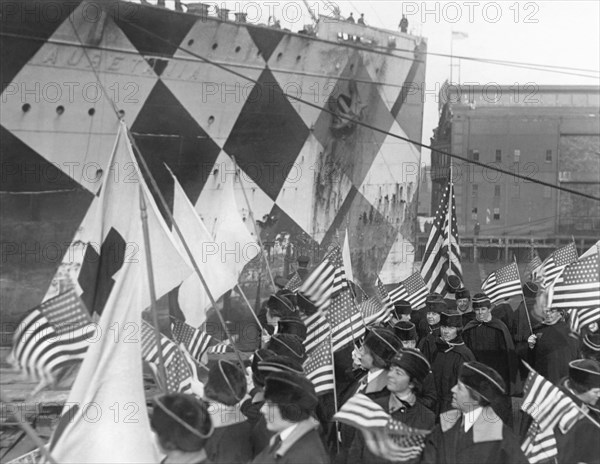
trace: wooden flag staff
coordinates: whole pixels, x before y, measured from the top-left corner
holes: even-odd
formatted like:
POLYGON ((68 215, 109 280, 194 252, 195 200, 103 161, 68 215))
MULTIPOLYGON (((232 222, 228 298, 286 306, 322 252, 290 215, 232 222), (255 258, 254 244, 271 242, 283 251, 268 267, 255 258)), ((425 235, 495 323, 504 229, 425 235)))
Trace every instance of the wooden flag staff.
POLYGON ((140 163, 160 201, 163 208, 174 228, 184 248, 186 253, 208 296, 228 339, 229 339, 238 359, 242 371, 246 370, 240 353, 234 342, 221 313, 218 308, 215 300, 207 284, 187 243, 187 242, 174 218, 172 213, 165 199, 143 157, 133 137, 127 128, 130 142, 137 153, 140 163))
POLYGON ((158 367, 160 376, 164 383, 161 387, 166 394, 167 392, 166 380, 167 382, 166 370, 163 352, 161 344, 161 336, 159 328, 159 321, 156 302, 156 294, 154 284, 154 278, 152 264, 152 258, 147 219, 147 209, 142 186, 140 185, 139 189, 140 203, 140 208, 144 241, 144 248, 146 256, 147 271, 147 275, 149 283, 150 298, 151 312, 153 321, 155 338, 159 361, 158 367))

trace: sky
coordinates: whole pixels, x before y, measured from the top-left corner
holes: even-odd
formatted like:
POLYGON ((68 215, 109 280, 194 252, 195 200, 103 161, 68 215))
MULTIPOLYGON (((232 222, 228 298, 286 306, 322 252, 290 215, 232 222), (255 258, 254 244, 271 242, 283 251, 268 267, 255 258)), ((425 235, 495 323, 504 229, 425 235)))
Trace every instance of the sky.
MULTIPOLYGON (((266 24, 271 14, 280 20, 282 27, 295 31, 312 22, 306 5, 319 14, 330 14, 332 5, 337 5, 345 18, 352 12, 356 18, 363 12, 368 25, 396 30, 404 11, 409 21, 409 32, 427 38, 428 44, 426 86, 428 90, 438 88, 450 75, 450 58, 433 56, 437 53, 471 57, 595 70, 593 77, 519 68, 512 66, 501 66, 460 60, 460 83, 513 85, 533 83, 539 85, 599 85, 600 53, 600 2, 595 0, 583 1, 440 1, 407 1, 385 0, 328 1, 318 0, 271 1, 263 0, 257 1, 203 0, 207 3, 222 5, 234 11, 246 11, 249 22, 266 24), (464 33, 469 37, 451 40, 452 31, 464 33)), ((438 107, 435 95, 429 95, 425 102, 422 142, 427 144, 438 121, 438 107)), ((458 59, 453 70, 453 81, 458 83, 458 59)), ((429 152, 424 150, 423 161, 429 161, 429 152)), ((575 74, 586 74, 580 71, 566 71, 575 74)))

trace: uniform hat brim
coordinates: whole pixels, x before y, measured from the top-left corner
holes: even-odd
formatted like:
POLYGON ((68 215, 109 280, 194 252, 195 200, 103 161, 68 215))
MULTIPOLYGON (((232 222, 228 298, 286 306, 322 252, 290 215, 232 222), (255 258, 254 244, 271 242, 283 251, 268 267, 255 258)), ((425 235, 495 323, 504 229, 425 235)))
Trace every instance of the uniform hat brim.
POLYGON ((580 359, 569 362, 569 378, 580 385, 590 389, 595 388, 600 388, 600 362, 590 359, 580 359))
POLYGON ((296 405, 301 409, 307 411, 313 411, 318 403, 318 399, 313 385, 306 377, 290 372, 274 372, 266 376, 265 383, 264 399, 279 405, 296 405))
POLYGON ((475 391, 488 401, 493 402, 500 396, 506 394, 506 387, 503 379, 494 369, 480 362, 473 361, 465 363, 460 367, 459 374, 459 379, 462 383, 475 391))

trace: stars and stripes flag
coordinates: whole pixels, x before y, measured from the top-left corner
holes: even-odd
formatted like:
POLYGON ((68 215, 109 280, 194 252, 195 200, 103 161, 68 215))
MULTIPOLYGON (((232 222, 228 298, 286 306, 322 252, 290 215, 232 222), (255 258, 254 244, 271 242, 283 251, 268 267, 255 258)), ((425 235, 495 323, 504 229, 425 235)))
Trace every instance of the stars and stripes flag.
POLYGON ((596 307, 584 308, 574 308, 569 311, 569 324, 573 332, 580 334, 582 329, 595 322, 600 321, 600 306, 596 307))
POLYGON ((335 384, 333 358, 331 347, 331 342, 328 336, 328 338, 319 343, 316 348, 312 350, 303 366, 306 376, 314 385, 316 393, 319 394, 334 390, 335 384))
POLYGON ((377 456, 393 462, 403 462, 417 458, 422 452, 425 445, 425 439, 430 431, 411 428, 399 421, 395 420, 376 403, 364 394, 358 393, 349 399, 334 416, 335 419, 358 429, 362 432, 367 446, 371 452, 377 456))
POLYGON ((546 288, 551 285, 565 267, 578 260, 578 253, 574 243, 572 242, 567 245, 554 251, 544 260, 539 271, 538 271, 542 278, 542 282, 541 284, 542 288, 546 288))
POLYGON ((454 191, 452 183, 448 182, 435 216, 422 261, 421 274, 428 287, 431 291, 444 295, 446 292, 445 279, 447 275, 456 275, 462 281, 462 271, 460 259, 460 253, 456 214, 454 191))
POLYGON ((526 382, 524 393, 524 398, 521 409, 532 417, 534 421, 531 425, 521 447, 529 462, 533 464, 554 458, 557 454, 557 446, 553 428, 558 424, 562 432, 566 433, 580 418, 580 412, 571 398, 570 398, 557 387, 536 372, 531 371, 526 382))
POLYGON ((332 296, 336 295, 349 286, 346 275, 341 248, 337 245, 333 245, 326 255, 324 259, 328 261, 333 266, 334 270, 332 296))
POLYGON ((388 321, 391 317, 391 311, 393 306, 389 296, 379 278, 376 280, 376 286, 377 294, 369 298, 358 305, 363 317, 365 325, 384 323, 388 321))
POLYGON ((201 330, 197 329, 178 319, 171 316, 171 327, 174 340, 184 345, 186 349, 196 360, 201 361, 202 355, 208 350, 209 346, 213 344, 213 337, 201 330))
POLYGON ((143 320, 142 325, 142 357, 144 361, 148 362, 154 373, 159 383, 165 382, 168 393, 186 392, 190 392, 192 387, 192 370, 181 351, 179 346, 165 336, 161 334, 161 348, 165 367, 166 379, 161 379, 158 367, 160 360, 153 326, 143 320))
POLYGON ((333 293, 333 288, 335 269, 328 260, 324 259, 307 277, 306 279, 298 289, 298 293, 302 293, 305 297, 321 311, 327 310, 330 306, 333 293))
POLYGON ((402 300, 409 301, 414 311, 425 305, 426 298, 429 290, 423 278, 419 272, 416 272, 403 281, 400 282, 397 287, 389 292, 389 296, 393 303, 402 300))
POLYGON ((597 252, 567 266, 550 287, 550 307, 557 309, 567 309, 596 307, 600 306, 600 256, 597 252))
POLYGON ((226 353, 233 352, 235 351, 233 346, 228 340, 226 341, 220 342, 216 344, 209 347, 207 351, 210 354, 222 354, 226 353))
POLYGON ((13 367, 22 371, 28 379, 39 380, 46 384, 52 384, 62 369, 70 364, 83 360, 89 346, 96 334, 97 325, 93 323, 89 313, 74 290, 70 290, 44 302, 29 313, 18 326, 13 337, 13 346, 9 360, 13 367))
POLYGON ((541 277, 540 273, 542 262, 536 249, 531 245, 529 252, 529 257, 528 262, 525 273, 525 279, 537 281, 541 277))
POLYGON ((491 302, 495 303, 506 298, 522 294, 522 288, 518 268, 516 263, 512 263, 491 273, 482 284, 481 288, 484 293, 489 297, 491 302))
POLYGON ((331 327, 327 319, 320 310, 304 320, 307 330, 307 336, 303 343, 307 353, 309 353, 325 340, 328 340, 330 336, 331 327))
POLYGON ((297 291, 299 287, 300 287, 302 283, 302 279, 298 272, 295 272, 291 279, 288 282, 285 286, 285 288, 293 292, 297 291))
POLYGON ((337 296, 333 297, 330 308, 327 314, 327 317, 331 327, 331 335, 333 350, 334 352, 339 350, 349 343, 364 336, 365 328, 361 313, 355 304, 351 294, 350 288, 346 287, 337 296))

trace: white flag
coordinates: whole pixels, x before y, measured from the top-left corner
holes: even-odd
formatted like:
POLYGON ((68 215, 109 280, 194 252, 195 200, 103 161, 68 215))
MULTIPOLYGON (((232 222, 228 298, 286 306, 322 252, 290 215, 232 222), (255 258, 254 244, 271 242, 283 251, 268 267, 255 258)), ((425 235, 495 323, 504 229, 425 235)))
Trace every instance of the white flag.
MULTIPOLYGON (((219 298, 226 292, 235 287, 238 281, 238 275, 233 267, 228 266, 221 248, 223 245, 214 239, 197 213, 175 176, 171 173, 174 180, 174 192, 173 215, 201 273, 215 300, 219 298)), ((179 288, 178 302, 181 309, 186 318, 186 323, 196 328, 203 324, 206 319, 206 311, 211 303, 208 295, 198 275, 194 272, 179 288)), ((187 255, 184 247, 177 233, 173 229, 173 235, 182 255, 187 255)))

